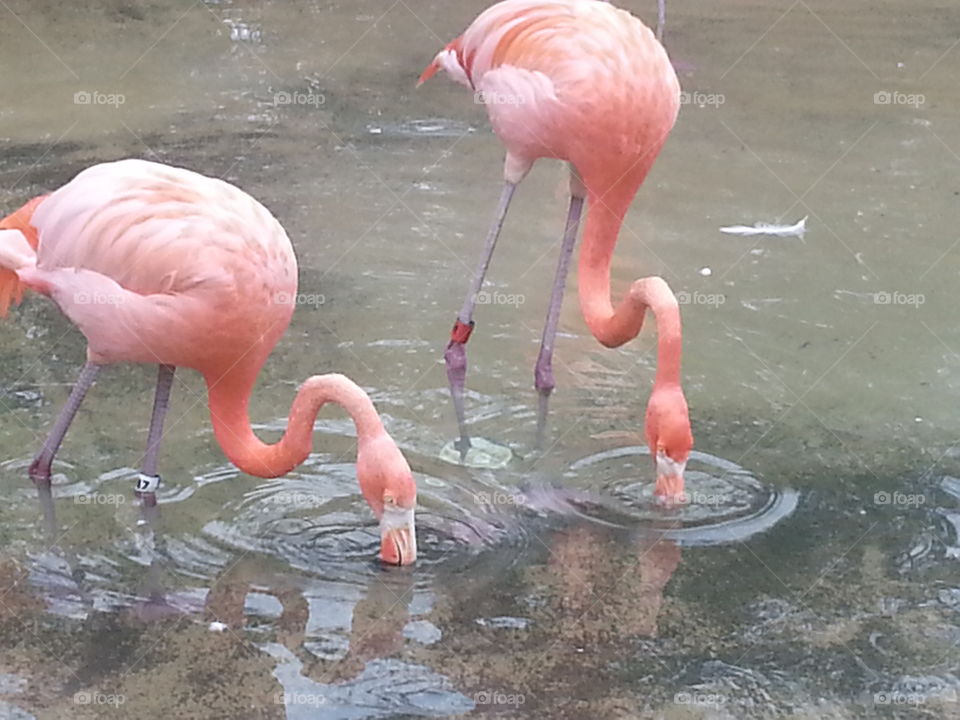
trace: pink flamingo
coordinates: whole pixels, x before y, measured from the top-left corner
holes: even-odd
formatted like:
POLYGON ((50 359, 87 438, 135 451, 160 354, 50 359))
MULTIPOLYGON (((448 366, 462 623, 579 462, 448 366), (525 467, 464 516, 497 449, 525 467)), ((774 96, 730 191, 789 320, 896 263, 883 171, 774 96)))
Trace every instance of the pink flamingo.
POLYGON ((0 223, 0 315, 5 316, 11 301, 19 301, 25 287, 51 297, 88 340, 87 364, 28 473, 38 487, 49 490, 53 459, 84 397, 103 365, 124 362, 159 364, 154 408, 137 489, 151 506, 159 483, 157 459, 175 367, 191 367, 204 375, 215 436, 228 459, 243 471, 261 477, 279 477, 303 462, 311 451, 313 423, 319 410, 328 401, 339 405, 352 416, 358 436, 357 475, 363 495, 380 522, 382 560, 403 565, 416 560, 414 513, 416 487, 407 462, 386 430, 367 394, 343 374, 312 376, 301 386, 291 407, 287 430, 277 444, 264 444, 252 431, 247 407, 259 371, 292 318, 297 290, 297 261, 284 229, 265 207, 235 186, 184 169, 133 159, 92 166, 50 195, 35 199, 0 223))
POLYGON ((466 369, 465 345, 472 331, 474 306, 514 191, 539 157, 567 160, 571 167, 571 199, 550 303, 535 372, 535 386, 539 394, 538 438, 542 439, 549 396, 553 389, 552 356, 563 292, 585 197, 590 209, 586 222, 578 272, 580 306, 591 333, 605 346, 618 347, 639 334, 647 307, 655 314, 659 338, 657 372, 645 419, 646 438, 657 468, 656 494, 667 501, 683 498, 683 472, 693 443, 686 401, 680 385, 681 326, 677 300, 662 277, 649 277, 635 281, 615 310, 610 299, 609 265, 623 218, 675 121, 680 104, 680 86, 665 50, 641 20, 604 2, 577 0, 505 0, 484 11, 463 34, 445 47, 421 75, 421 84, 440 69, 484 99, 493 129, 506 147, 503 190, 477 271, 453 329, 444 357, 460 431, 458 447, 463 457, 470 446, 464 419, 463 391, 466 369))

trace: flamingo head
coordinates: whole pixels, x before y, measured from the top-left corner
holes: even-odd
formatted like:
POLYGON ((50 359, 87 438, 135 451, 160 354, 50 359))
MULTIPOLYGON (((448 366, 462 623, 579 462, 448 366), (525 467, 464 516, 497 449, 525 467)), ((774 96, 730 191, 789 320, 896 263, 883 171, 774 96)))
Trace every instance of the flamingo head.
POLYGON ((684 481, 683 476, 693 443, 686 400, 679 385, 663 387, 655 387, 647 407, 645 427, 648 445, 654 460, 657 476, 655 494, 660 501, 669 504, 685 502, 684 481))
POLYGON ((462 37, 458 37, 446 45, 444 49, 437 54, 418 79, 418 87, 432 77, 440 70, 445 70, 450 77, 457 82, 468 87, 472 87, 472 82, 469 75, 469 63, 465 61, 463 54, 462 37))
POLYGON ((391 437, 384 431, 374 437, 360 440, 357 457, 357 474, 362 493, 379 521, 381 540, 380 558, 384 563, 396 565, 412 564, 416 560, 417 552, 415 525, 416 485, 407 461, 391 437))

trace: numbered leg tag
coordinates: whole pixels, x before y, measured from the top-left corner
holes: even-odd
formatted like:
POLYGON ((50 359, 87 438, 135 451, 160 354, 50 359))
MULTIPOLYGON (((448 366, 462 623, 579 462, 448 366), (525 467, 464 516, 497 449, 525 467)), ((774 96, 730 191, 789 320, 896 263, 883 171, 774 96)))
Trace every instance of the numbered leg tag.
POLYGON ((140 473, 136 483, 136 492, 154 492, 158 489, 161 479, 159 475, 151 476, 140 473))

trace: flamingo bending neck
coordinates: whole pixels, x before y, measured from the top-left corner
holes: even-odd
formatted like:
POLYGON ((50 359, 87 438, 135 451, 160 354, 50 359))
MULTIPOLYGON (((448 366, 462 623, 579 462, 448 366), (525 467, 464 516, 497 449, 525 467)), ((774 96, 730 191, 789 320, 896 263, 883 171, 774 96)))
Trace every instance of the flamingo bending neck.
POLYGON ((287 428, 282 438, 274 444, 265 443, 254 433, 250 422, 248 406, 256 375, 240 371, 219 377, 207 376, 211 417, 216 438, 230 461, 243 471, 261 477, 277 477, 286 474, 303 462, 311 452, 314 421, 321 408, 330 401, 339 405, 351 416, 356 427, 358 442, 364 443, 384 435, 385 430, 377 412, 366 393, 347 377, 339 374, 318 375, 308 378, 299 389, 290 409, 287 428))
POLYGON ((361 492, 380 523, 382 560, 391 564, 410 564, 416 559, 417 550, 414 519, 416 486, 406 460, 386 430, 371 400, 361 388, 348 378, 339 374, 311 376, 300 387, 290 409, 287 428, 281 439, 273 444, 264 443, 252 430, 248 410, 249 400, 259 367, 252 364, 223 373, 204 373, 208 386, 210 412, 216 438, 230 461, 243 471, 261 477, 276 477, 285 474, 304 461, 311 451, 313 426, 319 410, 328 402, 336 403, 351 416, 356 428, 358 442, 356 466, 361 492))
POLYGON ((628 208, 646 173, 645 167, 623 176, 614 183, 605 185, 590 181, 590 175, 583 175, 589 204, 578 268, 579 296, 584 318, 593 335, 606 347, 617 347, 636 337, 642 328, 647 308, 652 310, 657 325, 658 351, 656 375, 645 418, 645 432, 649 448, 657 468, 656 496, 669 502, 684 501, 683 473, 693 443, 687 406, 680 382, 682 343, 681 321, 677 299, 665 281, 657 276, 642 278, 633 282, 624 297, 614 309, 610 293, 610 267, 614 248, 628 208))
POLYGON ((681 323, 677 300, 665 282, 659 276, 635 280, 615 310, 612 304, 610 286, 610 267, 613 253, 625 214, 637 189, 625 181, 602 195, 588 187, 588 211, 578 269, 579 295, 583 316, 593 335, 606 347, 618 347, 637 336, 642 328, 647 307, 653 311, 656 322, 658 337, 658 358, 654 387, 679 384, 682 347, 681 323))

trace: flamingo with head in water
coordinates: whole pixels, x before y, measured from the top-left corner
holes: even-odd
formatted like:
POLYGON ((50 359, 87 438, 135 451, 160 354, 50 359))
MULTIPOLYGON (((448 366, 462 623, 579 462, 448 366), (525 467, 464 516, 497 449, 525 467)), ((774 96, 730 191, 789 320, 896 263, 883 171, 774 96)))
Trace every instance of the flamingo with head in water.
POLYGON ((215 436, 229 460, 243 471, 259 477, 279 477, 303 462, 311 451, 314 419, 322 406, 331 401, 351 414, 358 434, 357 473, 362 494, 381 523, 381 559, 392 564, 411 564, 416 558, 414 511, 417 490, 408 464, 384 426, 367 394, 347 377, 336 373, 307 378, 292 403, 286 432, 277 444, 264 444, 252 430, 247 406, 260 369, 291 320, 297 291, 297 261, 284 228, 262 204, 231 184, 179 168, 133 159, 94 165, 51 194, 34 200, 0 222, 0 316, 27 288, 51 297, 87 338, 87 364, 28 473, 39 487, 49 489, 53 459, 83 399, 103 365, 126 362, 158 364, 159 368, 154 407, 138 488, 148 501, 156 499, 158 451, 175 367, 193 368, 204 375, 215 436))
POLYGON ((683 497, 683 473, 693 443, 686 401, 680 384, 681 326, 677 300, 662 277, 636 279, 615 309, 610 298, 610 262, 623 219, 675 121, 680 103, 679 83, 664 48, 644 24, 628 12, 596 0, 504 0, 484 11, 463 34, 440 51, 419 79, 421 83, 442 69, 485 101, 491 124, 506 148, 503 190, 480 262, 453 329, 444 357, 459 426, 461 458, 470 448, 463 403, 466 362, 465 345, 473 329, 474 306, 514 191, 539 157, 566 160, 571 168, 569 211, 535 373, 535 386, 539 393, 538 437, 542 438, 549 397, 553 389, 552 357, 563 292, 585 199, 589 209, 578 268, 579 296, 583 316, 593 335, 605 346, 618 347, 639 334, 647 308, 655 314, 658 333, 657 372, 645 419, 646 438, 657 469, 656 494, 672 501, 683 497))

